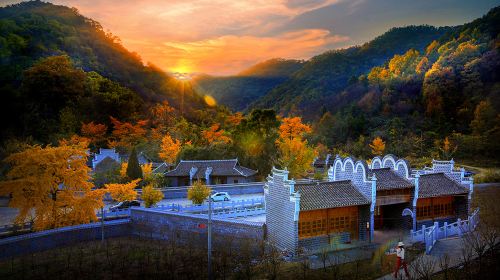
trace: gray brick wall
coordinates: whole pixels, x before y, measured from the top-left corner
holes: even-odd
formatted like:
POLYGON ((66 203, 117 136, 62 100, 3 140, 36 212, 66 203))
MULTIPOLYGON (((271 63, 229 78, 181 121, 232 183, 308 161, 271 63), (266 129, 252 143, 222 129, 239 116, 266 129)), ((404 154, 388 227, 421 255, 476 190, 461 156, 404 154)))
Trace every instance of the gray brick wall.
MULTIPOLYGON (((190 214, 171 212, 167 212, 153 209, 141 208, 132 208, 131 215, 132 233, 139 235, 148 235, 153 238, 160 238, 165 239, 174 238, 179 240, 192 238, 194 236, 200 236, 205 239, 207 235, 207 227, 208 223, 207 218, 190 214)), ((212 234, 220 236, 224 236, 227 238, 232 238, 262 240, 265 238, 265 228, 264 223, 241 221, 243 220, 228 220, 212 218, 212 234)))
MULTIPOLYGON (((11 237, 0 240, 0 259, 40 251, 46 250, 58 247, 66 246, 80 242, 93 240, 97 240, 101 238, 101 223, 94 223, 68 227, 38 232, 11 237)), ((127 236, 131 234, 131 227, 129 219, 125 220, 118 220, 105 222, 104 232, 105 238, 127 236)))
POLYGON ((346 243, 354 241, 350 233, 348 232, 343 232, 339 233, 334 233, 326 235, 322 235, 308 238, 299 239, 298 246, 301 249, 309 253, 314 252, 318 252, 324 249, 331 250, 335 250, 336 245, 346 244, 346 243))
POLYGON ((295 253, 298 247, 298 224, 295 220, 295 202, 290 200, 290 188, 287 173, 273 170, 273 176, 269 178, 267 185, 267 191, 265 192, 266 210, 266 223, 268 240, 273 244, 283 250, 295 253))

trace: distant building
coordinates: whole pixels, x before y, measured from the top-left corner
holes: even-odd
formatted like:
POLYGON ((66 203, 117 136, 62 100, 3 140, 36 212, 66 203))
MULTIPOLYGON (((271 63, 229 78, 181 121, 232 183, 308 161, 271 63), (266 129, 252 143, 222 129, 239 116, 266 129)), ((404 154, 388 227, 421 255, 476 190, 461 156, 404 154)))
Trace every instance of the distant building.
MULTIPOLYGON (((106 169, 104 166, 110 166, 113 161, 119 164, 123 162, 128 162, 130 154, 126 153, 119 153, 114 149, 108 149, 100 148, 98 153, 96 153, 90 156, 89 165, 93 171, 99 170, 106 169), (105 165, 103 166, 100 167, 100 165, 105 165)), ((153 173, 156 174, 162 174, 169 170, 171 166, 164 162, 154 162, 142 152, 138 152, 138 161, 140 165, 148 164, 152 163, 153 173)))
POLYGON ((239 164, 237 159, 229 159, 225 160, 181 160, 177 166, 172 170, 165 173, 165 177, 171 180, 171 186, 190 186, 194 180, 200 180, 208 184, 224 184, 241 183, 254 182, 257 171, 241 166, 239 164))
POLYGON ((121 163, 121 159, 119 154, 118 154, 114 148, 112 149, 106 149, 100 148, 98 153, 95 153, 93 158, 92 161, 92 169, 95 170, 96 168, 104 159, 109 158, 109 159, 118 163, 121 163))
POLYGON ((365 242, 373 239, 375 230, 389 230, 404 231, 435 223, 454 222, 459 218, 466 219, 469 212, 470 202, 473 189, 473 179, 465 175, 465 170, 455 170, 453 161, 433 161, 433 167, 420 170, 411 170, 407 160, 398 159, 392 155, 387 155, 382 158, 378 157, 373 158, 369 166, 365 161, 336 156, 329 168, 327 181, 297 181, 288 178, 288 171, 274 169, 268 178, 264 189, 266 204, 266 222, 269 240, 281 248, 295 253, 300 248, 315 250, 322 248, 342 248, 353 242, 365 242))
POLYGON ((314 171, 317 173, 325 173, 333 164, 333 160, 334 160, 331 156, 331 154, 327 154, 326 156, 320 156, 315 158, 312 165, 313 165, 314 171))

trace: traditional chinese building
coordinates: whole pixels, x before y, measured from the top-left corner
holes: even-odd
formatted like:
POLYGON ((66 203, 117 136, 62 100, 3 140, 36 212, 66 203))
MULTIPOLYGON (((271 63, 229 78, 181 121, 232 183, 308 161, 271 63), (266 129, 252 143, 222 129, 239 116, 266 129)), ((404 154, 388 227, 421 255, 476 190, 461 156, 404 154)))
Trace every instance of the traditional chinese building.
POLYGON ((265 186, 266 218, 269 240, 281 248, 295 252, 300 248, 315 249, 341 245, 373 240, 375 230, 397 230, 408 231, 424 224, 450 222, 467 217, 473 186, 472 178, 465 177, 465 170, 455 170, 453 161, 433 161, 433 167, 420 170, 412 170, 406 160, 397 158, 392 155, 387 155, 382 158, 378 157, 373 158, 368 166, 366 161, 349 157, 343 158, 337 156, 328 171, 328 181, 316 181, 305 182, 288 179, 288 171, 274 169, 265 186))
POLYGON ((269 240, 278 247, 294 252, 299 248, 305 248, 311 250, 317 250, 325 246, 340 248, 344 245, 367 240, 366 224, 369 220, 369 212, 370 200, 360 193, 358 189, 348 180, 329 182, 312 181, 308 182, 288 180, 288 171, 273 169, 272 175, 268 179, 265 187, 266 213, 266 222, 269 240))
POLYGON ((470 199, 473 189, 473 183, 472 178, 466 177, 463 169, 455 170, 453 161, 433 161, 433 167, 412 171, 406 159, 398 159, 392 155, 387 155, 382 158, 378 157, 373 158, 369 167, 365 161, 356 161, 349 157, 345 158, 336 157, 333 165, 329 171, 329 180, 333 181, 350 179, 366 196, 372 196, 371 223, 371 232, 373 236, 373 230, 382 229, 415 229, 423 224, 430 225, 435 222, 454 221, 458 218, 466 218, 469 210, 470 199))
POLYGON ((200 180, 208 184, 230 184, 254 182, 257 171, 239 165, 238 159, 229 159, 225 160, 181 160, 177 166, 172 170, 164 173, 165 177, 169 178, 171 186, 190 186, 194 180, 200 180))
MULTIPOLYGON (((131 156, 127 153, 119 153, 114 149, 108 149, 100 148, 98 152, 90 156, 88 164, 94 172, 105 169, 113 163, 120 164, 123 162, 128 162, 129 156, 131 156)), ((155 174, 162 174, 168 170, 171 166, 164 162, 156 162, 150 159, 145 153, 139 151, 138 156, 138 161, 140 165, 148 164, 152 164, 152 172, 155 174)))

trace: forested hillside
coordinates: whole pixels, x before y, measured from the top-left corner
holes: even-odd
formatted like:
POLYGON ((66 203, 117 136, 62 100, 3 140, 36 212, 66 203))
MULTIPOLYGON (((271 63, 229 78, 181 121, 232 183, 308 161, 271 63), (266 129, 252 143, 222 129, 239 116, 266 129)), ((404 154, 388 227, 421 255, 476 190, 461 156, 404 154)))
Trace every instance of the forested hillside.
POLYGON ((194 81, 197 90, 210 95, 214 97, 220 104, 225 105, 235 111, 244 111, 249 108, 247 106, 256 100, 278 85, 284 82, 294 73, 302 67, 303 62, 297 60, 271 59, 255 65, 241 72, 237 75, 224 77, 220 77, 204 75, 197 77, 194 81))
POLYGON ((0 8, 0 93, 4 102, 9 105, 7 110, 2 110, 3 121, 1 127, 2 138, 30 136, 43 142, 50 142, 57 138, 59 134, 66 134, 78 130, 81 122, 94 121, 110 125, 109 115, 125 120, 134 120, 144 115, 150 104, 160 101, 168 101, 172 106, 191 119, 196 118, 195 110, 207 108, 204 102, 189 86, 185 86, 152 65, 144 65, 139 56, 125 49, 120 43, 119 38, 110 33, 106 33, 98 22, 80 15, 76 9, 35 1, 0 8))
MULTIPOLYGON (((352 80, 348 86, 330 96, 324 96, 320 99, 325 106, 321 117, 316 125, 318 141, 331 146, 349 144, 343 148, 362 156, 371 153, 366 147, 367 140, 378 135, 388 142, 387 149, 392 153, 419 157, 431 154, 435 156, 484 159, 488 158, 498 160, 500 132, 500 77, 499 34, 500 8, 495 8, 485 16, 468 24, 450 29, 439 38, 426 45, 424 49, 408 48, 406 52, 396 55, 352 80)), ((293 105, 298 107, 298 111, 310 111, 309 106, 303 107, 291 101, 293 105)))
POLYGON ((412 26, 401 28, 394 28, 364 45, 338 50, 333 50, 314 57, 305 63, 301 69, 295 73, 284 83, 278 86, 253 104, 252 108, 272 108, 282 113, 300 114, 309 119, 313 119, 318 114, 318 109, 325 105, 325 99, 337 94, 346 86, 360 75, 368 72, 372 67, 382 64, 394 55, 403 53, 411 48, 420 50, 449 30, 449 28, 437 28, 429 26, 412 26))
POLYGON ((314 155, 328 153, 350 154, 364 159, 373 156, 369 145, 375 137, 383 151, 412 159, 450 158, 498 160, 500 132, 500 103, 499 8, 492 9, 486 16, 473 22, 455 27, 413 26, 393 29, 362 46, 326 52, 307 61, 273 59, 256 65, 234 76, 228 77, 201 76, 192 81, 178 81, 153 66, 144 65, 138 56, 126 50, 116 37, 103 31, 98 23, 81 15, 74 9, 35 1, 0 8, 0 94, 6 107, 2 110, 0 159, 35 143, 58 145, 60 141, 86 142, 92 151, 105 147, 115 147, 122 151, 130 151, 133 147, 154 159, 174 163, 179 159, 207 159, 238 158, 243 166, 259 170, 261 178, 265 178, 273 166, 292 167, 307 171, 314 155), (214 96, 218 103, 246 113, 231 112, 223 106, 208 106, 202 96, 206 93, 214 96), (287 135, 288 130, 294 131, 294 136, 287 135))

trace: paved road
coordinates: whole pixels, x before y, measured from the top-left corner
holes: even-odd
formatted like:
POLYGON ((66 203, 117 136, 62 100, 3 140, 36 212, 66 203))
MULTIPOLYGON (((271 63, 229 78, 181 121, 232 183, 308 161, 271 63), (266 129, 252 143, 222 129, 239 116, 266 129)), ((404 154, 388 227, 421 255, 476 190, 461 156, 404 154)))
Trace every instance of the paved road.
MULTIPOLYGON (((453 267, 458 265, 461 261, 460 257, 462 256, 462 249, 464 245, 462 238, 458 237, 451 237, 453 238, 442 239, 437 241, 432 250, 430 255, 424 254, 420 256, 410 264, 408 264, 408 269, 411 279, 416 279, 422 277, 421 272, 420 273, 415 270, 415 267, 425 267, 434 273, 439 273, 442 269, 440 263, 447 254, 448 262, 448 267, 453 267)), ((383 280, 395 279, 393 274, 389 274, 382 277, 378 279, 385 279, 383 280)), ((404 272, 401 268, 400 272, 403 276, 402 279, 408 279, 404 276, 404 272)), ((421 268, 417 270, 421 270, 421 268)))
POLYGON ((500 183, 482 183, 480 184, 474 184, 474 188, 478 188, 491 187, 500 187, 500 183))
MULTIPOLYGON (((19 211, 15 208, 4 207, 0 207, 0 226, 4 225, 8 225, 12 224, 19 211)), ((185 205, 191 204, 191 201, 186 198, 181 199, 164 199, 157 204, 169 204, 174 203, 178 204, 185 205)), ((244 195, 235 195, 231 196, 232 200, 254 199, 263 197, 263 194, 246 194, 244 195)), ((104 209, 107 210, 116 203, 109 201, 105 201, 105 205, 104 209)))

